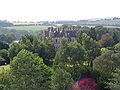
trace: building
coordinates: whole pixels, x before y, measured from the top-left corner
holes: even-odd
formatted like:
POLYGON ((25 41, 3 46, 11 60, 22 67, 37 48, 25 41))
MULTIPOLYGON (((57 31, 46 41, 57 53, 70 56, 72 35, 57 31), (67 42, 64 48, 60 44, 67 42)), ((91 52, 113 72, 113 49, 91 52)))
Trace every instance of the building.
POLYGON ((56 49, 60 48, 62 39, 64 38, 68 44, 69 43, 76 41, 77 35, 75 27, 65 27, 61 26, 63 27, 52 28, 54 27, 49 27, 47 31, 44 32, 44 37, 47 38, 51 38, 54 43, 55 47, 55 49, 56 49))

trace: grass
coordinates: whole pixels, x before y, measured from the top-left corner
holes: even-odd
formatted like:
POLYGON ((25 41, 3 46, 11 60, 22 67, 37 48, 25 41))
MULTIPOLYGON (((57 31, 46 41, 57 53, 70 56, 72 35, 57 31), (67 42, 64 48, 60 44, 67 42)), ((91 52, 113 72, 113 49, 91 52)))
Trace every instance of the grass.
POLYGON ((37 31, 43 30, 48 28, 50 26, 13 26, 11 27, 3 27, 6 29, 10 29, 21 30, 25 30, 30 31, 28 30, 37 31))

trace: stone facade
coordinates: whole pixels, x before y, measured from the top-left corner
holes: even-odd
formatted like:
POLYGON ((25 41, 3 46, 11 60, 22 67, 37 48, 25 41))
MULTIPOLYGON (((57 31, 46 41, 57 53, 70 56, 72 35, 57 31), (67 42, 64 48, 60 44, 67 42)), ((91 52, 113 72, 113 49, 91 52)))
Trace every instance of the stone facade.
POLYGON ((51 38, 54 43, 56 49, 60 48, 62 39, 65 38, 66 42, 69 43, 76 41, 77 36, 76 29, 73 27, 68 27, 66 28, 62 27, 52 28, 54 27, 49 27, 48 30, 47 29, 44 33, 44 37, 47 38, 51 38))

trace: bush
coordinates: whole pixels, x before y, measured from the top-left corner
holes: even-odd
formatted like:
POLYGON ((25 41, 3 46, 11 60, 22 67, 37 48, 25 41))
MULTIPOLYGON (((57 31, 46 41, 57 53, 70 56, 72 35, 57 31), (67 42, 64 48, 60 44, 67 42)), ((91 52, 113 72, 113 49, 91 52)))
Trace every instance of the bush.
POLYGON ((67 67, 67 71, 71 73, 73 80, 76 81, 80 79, 81 78, 90 78, 94 79, 96 83, 97 83, 100 88, 100 90, 102 90, 106 89, 107 84, 105 83, 108 82, 109 82, 109 78, 111 78, 111 75, 109 75, 103 72, 96 70, 91 69, 93 68, 82 66, 75 66, 73 67, 67 67))

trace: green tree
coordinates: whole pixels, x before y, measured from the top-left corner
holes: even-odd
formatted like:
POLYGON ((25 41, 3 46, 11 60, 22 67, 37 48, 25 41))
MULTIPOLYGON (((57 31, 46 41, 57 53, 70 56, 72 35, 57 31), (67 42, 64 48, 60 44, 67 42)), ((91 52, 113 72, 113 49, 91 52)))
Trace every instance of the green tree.
POLYGON ((117 68, 119 67, 120 61, 120 53, 114 53, 113 51, 109 51, 105 53, 104 53, 100 56, 95 59, 93 64, 95 65, 93 65, 94 69, 99 69, 97 70, 103 71, 107 73, 111 73, 112 72, 117 68))
POLYGON ((89 32, 89 36, 94 40, 97 40, 97 37, 96 39, 97 35, 95 28, 91 28, 89 32))
POLYGON ((55 57, 55 63, 58 63, 56 64, 61 63, 65 65, 70 65, 83 64, 83 61, 87 60, 86 59, 86 54, 85 49, 80 45, 82 44, 80 44, 76 42, 75 42, 68 44, 64 41, 61 43, 63 43, 61 47, 57 53, 55 57))
POLYGON ((73 83, 74 82, 70 73, 61 68, 56 68, 58 69, 54 69, 56 70, 54 71, 52 76, 51 79, 51 87, 50 85, 51 89, 52 90, 70 90, 73 83))
POLYGON ((11 43, 10 46, 9 50, 8 48, 9 54, 9 56, 12 61, 13 57, 15 57, 22 49, 26 49, 28 47, 24 44, 16 43, 11 43))
POLYGON ((14 76, 13 81, 11 85, 11 89, 24 90, 48 90, 50 77, 51 73, 51 72, 50 68, 46 66, 43 62, 43 60, 39 57, 36 56, 30 52, 26 50, 21 50, 16 57, 15 56, 11 64, 11 74, 14 76))
POLYGON ((49 42, 41 41, 35 41, 33 45, 34 48, 33 52, 37 54, 41 57, 42 57, 45 64, 47 65, 51 65, 52 63, 52 61, 55 56, 55 51, 54 44, 52 42, 48 41, 49 42))
POLYGON ((1 51, 0 49, 0 56, 5 59, 6 63, 9 64, 10 62, 10 60, 8 54, 9 54, 7 50, 6 49, 2 49, 1 51))
POLYGON ((112 81, 108 83, 110 88, 112 89, 110 90, 119 90, 120 88, 120 69, 116 69, 116 70, 113 74, 112 72, 113 78, 109 80, 111 80, 112 81))
POLYGON ((9 45, 7 43, 3 42, 0 41, 0 49, 8 49, 9 47, 9 45))
POLYGON ((22 36, 20 43, 21 44, 27 45, 26 46, 26 50, 30 51, 37 54, 41 57, 42 57, 45 64, 47 65, 51 65, 51 62, 55 56, 55 50, 53 42, 51 40, 47 40, 43 41, 37 39, 35 36, 31 35, 26 35, 22 36))
POLYGON ((3 41, 7 43, 10 43, 16 39, 15 35, 13 34, 2 34, 1 33, 0 38, 1 43, 3 41))
POLYGON ((74 81, 75 81, 85 78, 90 78, 94 79, 100 88, 100 90, 105 90, 106 86, 107 86, 106 82, 108 82, 111 77, 111 75, 106 73, 102 71, 97 70, 90 67, 84 66, 80 65, 82 66, 78 65, 80 66, 67 66, 65 69, 66 71, 70 73, 74 81))
POLYGON ((98 56, 101 54, 99 43, 94 40, 91 38, 90 39, 90 35, 89 37, 86 33, 83 33, 81 37, 82 38, 78 38, 81 39, 81 44, 85 49, 87 53, 89 65, 91 67, 93 67, 93 60, 98 56))
POLYGON ((12 78, 9 70, 5 70, 4 67, 0 67, 0 90, 9 90, 11 79, 12 78))
POLYGON ((34 40, 36 40, 36 37, 33 35, 23 35, 21 38, 20 42, 21 44, 25 44, 27 47, 25 48, 29 51, 33 52, 34 49, 33 44, 34 40))
POLYGON ((55 52, 55 47, 53 41, 50 39, 49 39, 45 41, 46 47, 45 60, 44 61, 46 65, 52 65, 53 61, 54 57, 55 59, 56 50, 55 52))

